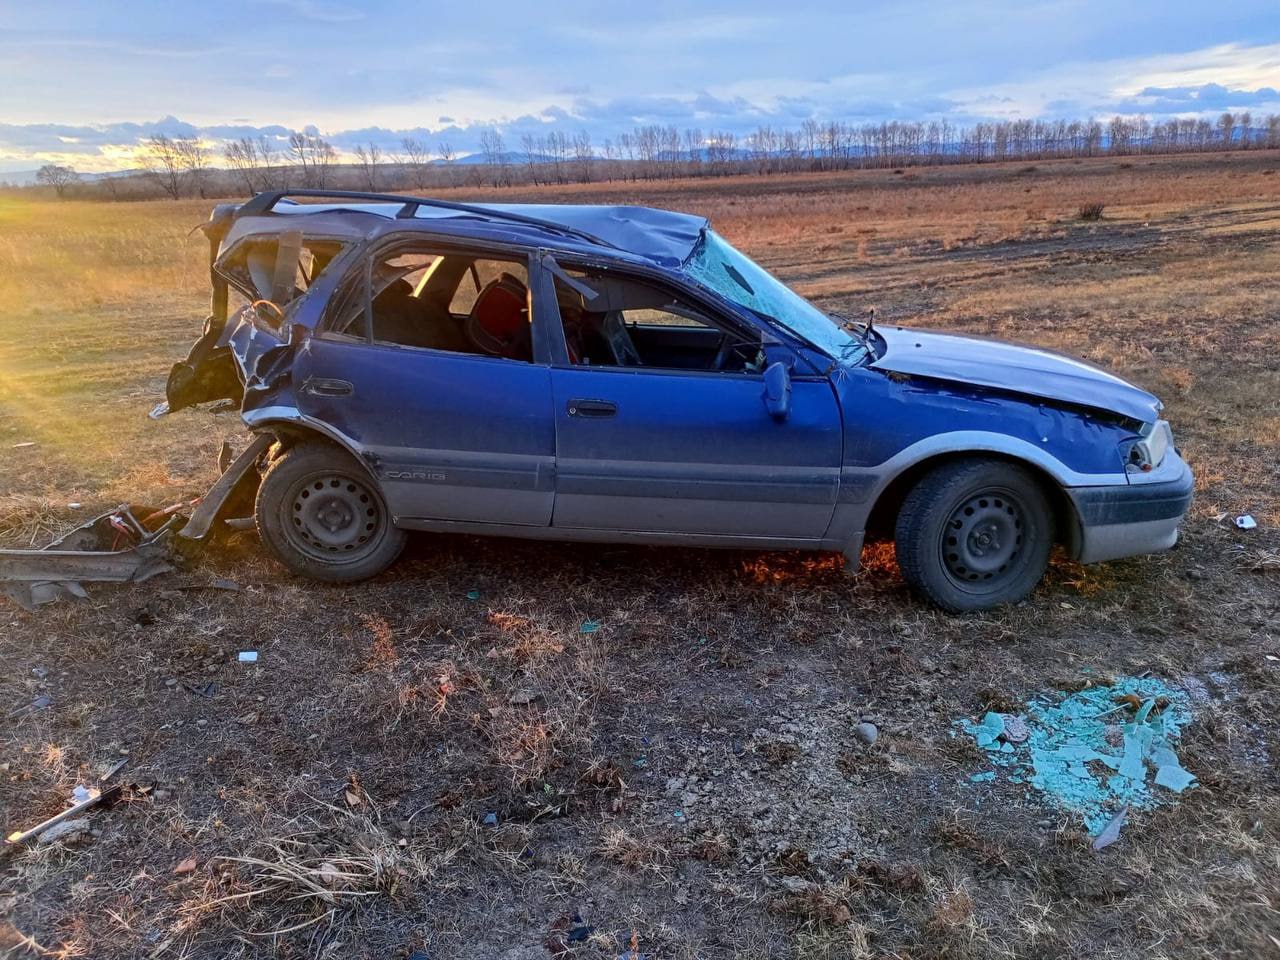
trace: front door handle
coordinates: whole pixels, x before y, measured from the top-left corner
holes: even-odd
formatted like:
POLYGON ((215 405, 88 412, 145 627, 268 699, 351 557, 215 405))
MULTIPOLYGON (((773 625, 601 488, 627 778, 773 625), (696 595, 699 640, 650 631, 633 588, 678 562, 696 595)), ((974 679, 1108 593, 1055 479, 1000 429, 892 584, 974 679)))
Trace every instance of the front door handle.
POLYGON ((351 396, 354 392, 353 384, 346 380, 326 378, 309 378, 303 383, 302 391, 308 394, 321 397, 344 397, 351 396))
POLYGON ((617 405, 610 401, 590 399, 575 399, 568 402, 567 409, 568 415, 572 417, 595 418, 603 418, 616 416, 617 410, 617 405))

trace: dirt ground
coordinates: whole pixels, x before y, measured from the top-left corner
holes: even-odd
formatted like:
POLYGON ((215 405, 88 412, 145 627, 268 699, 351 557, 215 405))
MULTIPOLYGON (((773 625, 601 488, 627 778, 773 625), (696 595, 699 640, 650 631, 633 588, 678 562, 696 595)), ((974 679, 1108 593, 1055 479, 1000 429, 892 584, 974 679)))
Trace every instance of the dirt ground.
MULTIPOLYGON (((1164 398, 1178 444, 1197 472, 1197 498, 1178 547, 1168 554, 1084 568, 1060 558, 1029 602, 988 615, 943 616, 907 594, 887 545, 871 545, 854 580, 828 556, 577 545, 417 536, 399 565, 370 583, 334 589, 288 577, 246 532, 176 574, 27 612, 0 600, 0 815, 6 834, 43 820, 123 758, 124 802, 92 814, 89 836, 0 854, 0 952, 19 957, 615 958, 632 948, 644 958, 1259 957, 1280 954, 1280 263, 1280 156, 1258 152, 1203 158, 1117 160, 542 189, 539 199, 643 203, 707 213, 729 238, 819 303, 852 316, 1000 336, 1064 350, 1110 367, 1164 398), (1118 843, 1096 854, 1080 821, 1011 784, 970 781, 989 765, 953 722, 1088 682, 1145 673, 1200 693, 1179 753, 1200 784, 1163 808, 1133 814, 1118 843), (860 720, 879 727, 872 746, 854 736, 860 720), (1087 202, 1105 204, 1101 221, 1077 219, 1087 202), (1259 528, 1242 532, 1231 519, 1245 512, 1259 528)), ((155 423, 145 417, 204 316, 203 243, 186 235, 209 204, 25 204, 0 200, 0 543, 34 544, 121 500, 163 504, 199 495, 213 479, 221 440, 246 441, 236 413, 194 410, 155 423)))

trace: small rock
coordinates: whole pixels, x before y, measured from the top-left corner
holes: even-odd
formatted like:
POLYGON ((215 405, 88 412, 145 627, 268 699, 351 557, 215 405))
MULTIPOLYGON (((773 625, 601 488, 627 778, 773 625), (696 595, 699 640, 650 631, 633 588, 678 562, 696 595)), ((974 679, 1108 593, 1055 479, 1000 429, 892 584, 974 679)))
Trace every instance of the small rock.
POLYGON ((88 818, 76 818, 62 821, 45 830, 38 838, 37 845, 50 845, 57 842, 72 843, 82 840, 90 833, 91 823, 88 818))
POLYGON ((177 680, 174 678, 169 678, 164 681, 165 687, 170 688, 174 688, 177 684, 177 680))
POLYGON ((542 697, 538 692, 526 689, 521 689, 512 693, 508 700, 509 703, 515 705, 529 705, 542 697))
POLYGON ((873 744, 878 740, 879 732, 875 724, 868 722, 862 722, 855 726, 854 731, 855 736, 862 742, 868 745, 873 744))
POLYGON ((801 877, 787 876, 780 879, 780 885, 790 893, 797 894, 803 894, 807 892, 811 886, 810 882, 801 877))
POLYGON ((33 676, 37 679, 44 679, 48 674, 47 668, 40 666, 33 667, 31 671, 33 676))

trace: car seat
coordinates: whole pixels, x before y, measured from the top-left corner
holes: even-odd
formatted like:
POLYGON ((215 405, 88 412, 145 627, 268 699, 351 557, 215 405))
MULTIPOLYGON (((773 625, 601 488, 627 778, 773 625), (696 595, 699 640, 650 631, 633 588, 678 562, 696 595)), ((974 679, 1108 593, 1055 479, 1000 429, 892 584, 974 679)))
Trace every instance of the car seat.
POLYGON ((478 294, 466 321, 465 328, 467 336, 478 349, 490 355, 528 361, 532 360, 530 324, 527 313, 527 289, 524 283, 510 273, 504 273, 485 285, 478 294))

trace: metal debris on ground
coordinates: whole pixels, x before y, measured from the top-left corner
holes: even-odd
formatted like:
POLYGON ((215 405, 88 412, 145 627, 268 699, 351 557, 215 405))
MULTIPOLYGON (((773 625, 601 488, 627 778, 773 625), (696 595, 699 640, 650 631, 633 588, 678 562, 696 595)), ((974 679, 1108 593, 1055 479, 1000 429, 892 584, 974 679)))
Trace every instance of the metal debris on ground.
POLYGON ((80 582, 139 582, 174 569, 168 541, 169 535, 182 519, 178 511, 184 505, 178 504, 158 511, 123 504, 114 510, 94 518, 40 549, 0 549, 0 591, 29 611, 65 596, 88 597, 80 582))
POLYGON ((1195 785, 1195 776, 1181 766, 1174 748, 1182 729, 1192 719, 1186 692, 1150 677, 1119 678, 1111 685, 1092 686, 1074 694, 1058 693, 1029 702, 1025 716, 1027 736, 1017 743, 1010 731, 1006 715, 989 712, 978 722, 959 720, 956 726, 973 737, 997 769, 989 772, 1012 784, 1025 784, 1062 808, 1080 815, 1093 836, 1100 837, 1115 819, 1118 808, 1148 809, 1195 785))
POLYGON ((52 699, 48 695, 42 694, 37 696, 28 704, 22 706, 8 715, 8 719, 12 720, 20 717, 29 712, 46 708, 51 705, 52 699))
POLYGON ((121 795, 123 788, 119 786, 114 786, 92 796, 68 808, 25 831, 16 831, 7 837, 6 843, 11 846, 18 845, 40 836, 64 821, 72 820, 82 813, 98 805, 113 803, 121 795))

